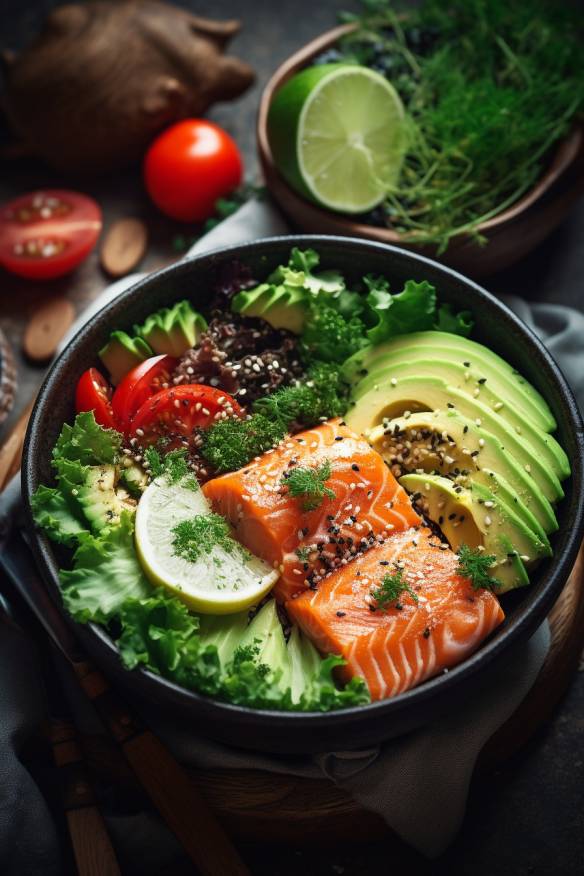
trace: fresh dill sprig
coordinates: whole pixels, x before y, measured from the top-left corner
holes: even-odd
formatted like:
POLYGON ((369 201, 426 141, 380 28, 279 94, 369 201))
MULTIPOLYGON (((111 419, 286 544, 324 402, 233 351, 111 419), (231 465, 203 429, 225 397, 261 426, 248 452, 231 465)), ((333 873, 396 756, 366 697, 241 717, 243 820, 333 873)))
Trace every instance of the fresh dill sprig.
POLYGON ((204 515, 197 515, 192 518, 181 521, 172 529, 173 539, 172 545, 175 556, 181 557, 193 563, 197 561, 202 555, 207 555, 213 547, 219 546, 232 555, 237 545, 231 534, 229 525, 223 517, 213 512, 204 515))
POLYGON ((285 473, 280 483, 286 486, 290 495, 295 498, 303 498, 302 511, 312 511, 319 507, 326 498, 335 498, 335 492, 325 484, 331 476, 331 465, 329 460, 325 460, 319 467, 296 467, 285 473))
POLYGON ((348 386, 344 382, 337 366, 324 362, 314 362, 308 369, 305 381, 282 388, 271 394, 254 402, 253 408, 255 412, 260 413, 273 422, 281 423, 287 429, 294 423, 307 426, 313 426, 321 420, 343 415, 347 409, 348 386))
POLYGON ((147 447, 144 452, 144 460, 149 473, 152 479, 162 476, 172 485, 180 483, 184 487, 195 490, 200 487, 187 462, 187 451, 178 449, 162 455, 155 447, 147 447))
POLYGON ((310 554, 311 552, 309 548, 305 546, 301 546, 296 549, 295 552, 300 562, 305 563, 309 561, 310 554))
POLYGON ((462 544, 458 551, 458 560, 457 573, 470 579, 472 585, 474 590, 483 589, 493 591, 501 586, 501 582, 496 578, 491 576, 490 570, 496 561, 496 557, 471 548, 467 544, 462 544))
POLYGON ((409 594, 416 604, 418 601, 418 596, 404 579, 404 573, 402 568, 394 563, 395 572, 384 576, 379 586, 371 591, 371 595, 374 599, 376 603, 375 610, 386 611, 389 606, 394 602, 397 609, 401 609, 400 597, 405 593, 409 594))

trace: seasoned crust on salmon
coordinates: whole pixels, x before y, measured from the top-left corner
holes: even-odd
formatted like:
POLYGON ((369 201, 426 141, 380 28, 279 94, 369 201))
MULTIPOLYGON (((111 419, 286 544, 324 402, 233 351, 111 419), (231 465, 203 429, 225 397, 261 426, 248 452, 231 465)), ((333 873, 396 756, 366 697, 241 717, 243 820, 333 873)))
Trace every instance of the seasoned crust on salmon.
POLYGON ((332 420, 319 426, 287 438, 278 446, 242 469, 211 480, 202 489, 216 511, 224 516, 233 524, 238 539, 251 551, 264 558, 280 571, 280 578, 273 590, 276 598, 282 601, 307 588, 317 586, 326 572, 347 563, 356 555, 391 534, 422 523, 404 489, 399 485, 378 453, 363 439, 338 420, 332 420), (302 501, 290 495, 283 481, 285 476, 296 467, 318 467, 327 461, 331 464, 331 474, 325 485, 334 493, 334 498, 326 495, 319 507, 311 511, 304 511, 302 501))
POLYGON ((316 592, 305 592, 286 603, 287 612, 322 653, 339 655, 347 661, 341 672, 345 680, 357 675, 365 679, 373 700, 394 696, 465 660, 505 618, 496 596, 488 590, 474 590, 470 580, 457 574, 458 557, 425 527, 397 533, 324 579, 316 592), (403 568, 403 579, 416 597, 406 592, 396 601, 382 610, 377 607, 372 592, 380 586, 385 575, 396 571, 396 564, 403 568))

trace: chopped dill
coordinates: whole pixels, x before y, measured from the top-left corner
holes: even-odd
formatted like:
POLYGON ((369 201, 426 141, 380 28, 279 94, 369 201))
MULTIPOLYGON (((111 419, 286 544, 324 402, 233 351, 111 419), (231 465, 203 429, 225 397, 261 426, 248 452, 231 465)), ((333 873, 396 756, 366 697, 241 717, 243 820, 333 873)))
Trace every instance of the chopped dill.
POLYGON ((300 562, 304 563, 308 562, 309 558, 311 552, 308 547, 302 546, 297 548, 295 552, 300 562))
POLYGON ((204 515, 198 515, 178 523, 172 530, 174 537, 172 545, 175 556, 181 557, 193 563, 197 561, 202 555, 208 555, 211 549, 218 546, 223 548, 226 552, 231 554, 235 551, 237 544, 231 534, 229 525, 223 517, 212 512, 204 515))
POLYGON ((272 448, 280 442, 288 430, 283 423, 275 419, 270 419, 262 413, 256 413, 248 419, 230 418, 219 421, 204 433, 201 454, 213 467, 218 473, 236 470, 244 466, 254 458, 272 448))
POLYGON ((496 578, 491 576, 490 569, 496 561, 496 556, 485 554, 477 550, 470 548, 467 544, 462 544, 458 551, 458 560, 457 573, 470 579, 474 590, 483 589, 493 591, 501 586, 501 582, 496 578))
POLYGON ((293 498, 303 498, 302 511, 312 511, 319 507, 326 498, 335 498, 335 492, 326 486, 326 482, 331 476, 331 465, 329 460, 325 460, 319 467, 296 467, 285 473, 281 481, 282 485, 287 486, 289 493, 293 498))
POLYGON ((378 588, 371 590, 371 596, 375 599, 376 605, 374 610, 386 611, 389 606, 394 602, 397 609, 402 609, 400 598, 404 592, 410 595, 414 602, 418 603, 418 596, 404 579, 404 574, 403 569, 394 563, 395 572, 384 576, 378 588))

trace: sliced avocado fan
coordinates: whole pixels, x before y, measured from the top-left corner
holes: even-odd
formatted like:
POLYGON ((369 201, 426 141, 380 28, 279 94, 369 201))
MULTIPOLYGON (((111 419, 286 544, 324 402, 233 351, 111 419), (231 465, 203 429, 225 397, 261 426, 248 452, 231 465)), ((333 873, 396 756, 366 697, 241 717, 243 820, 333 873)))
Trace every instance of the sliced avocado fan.
MULTIPOLYGON (((516 454, 527 456, 540 473, 543 479, 549 481, 547 495, 550 500, 563 496, 559 481, 570 475, 570 465, 566 454, 554 437, 537 427, 512 404, 492 401, 496 397, 490 394, 490 405, 479 394, 475 397, 470 384, 466 385, 463 378, 461 387, 456 387, 440 376, 440 364, 429 360, 414 366, 406 365, 391 368, 374 380, 366 391, 360 394, 360 387, 371 379, 369 377, 354 388, 354 404, 345 418, 354 430, 362 433, 387 419, 403 415, 404 411, 457 409, 460 414, 481 424, 498 437, 504 446, 516 454)), ((443 370, 445 374, 450 370, 449 366, 443 370)))
POLYGON ((436 331, 423 331, 400 336, 375 346, 369 347, 356 353, 343 364, 344 377, 351 382, 356 382, 392 364, 417 359, 429 359, 458 364, 466 371, 480 372, 479 378, 485 378, 485 385, 492 383, 494 387, 504 387, 511 398, 515 399, 515 407, 526 414, 535 425, 547 432, 553 431, 557 425, 548 404, 540 393, 505 360, 480 343, 451 333, 436 331))
POLYGON ((558 527, 554 511, 540 484, 532 473, 530 463, 520 462, 487 430, 450 409, 447 413, 438 411, 413 413, 373 428, 366 436, 371 444, 384 458, 396 476, 411 472, 430 472, 456 478, 459 485, 468 486, 473 482, 473 474, 478 470, 490 470, 502 475, 520 500, 535 517, 546 533, 554 532, 558 527))
POLYGON ((414 503, 424 515, 439 526, 455 552, 464 544, 472 548, 484 549, 485 553, 497 557, 492 573, 501 583, 498 593, 526 585, 529 581, 526 569, 531 568, 543 557, 552 555, 549 543, 540 539, 505 501, 482 485, 470 482, 470 488, 465 488, 442 476, 430 474, 409 474, 400 478, 400 484, 411 494, 414 503))

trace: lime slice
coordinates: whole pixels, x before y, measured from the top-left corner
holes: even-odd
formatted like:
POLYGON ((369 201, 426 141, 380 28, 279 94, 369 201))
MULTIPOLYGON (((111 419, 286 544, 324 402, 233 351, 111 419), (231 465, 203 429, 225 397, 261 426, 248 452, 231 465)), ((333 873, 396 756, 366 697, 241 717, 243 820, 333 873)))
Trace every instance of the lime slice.
POLYGON ((141 497, 136 514, 135 539, 137 554, 146 574, 153 584, 167 589, 196 611, 209 614, 225 614, 238 612, 258 602, 278 579, 278 572, 262 560, 251 554, 231 537, 219 544, 208 543, 201 546, 200 554, 193 561, 176 554, 174 544, 176 536, 174 529, 179 523, 211 514, 210 506, 200 490, 178 484, 171 484, 161 476, 150 484, 141 497))
POLYGON ((381 202, 389 189, 396 183, 401 167, 405 143, 402 102, 392 85, 381 75, 367 68, 350 64, 331 64, 308 68, 290 79, 275 95, 268 114, 268 134, 273 157, 280 172, 295 190, 322 206, 339 212, 354 213, 366 212, 381 202))

